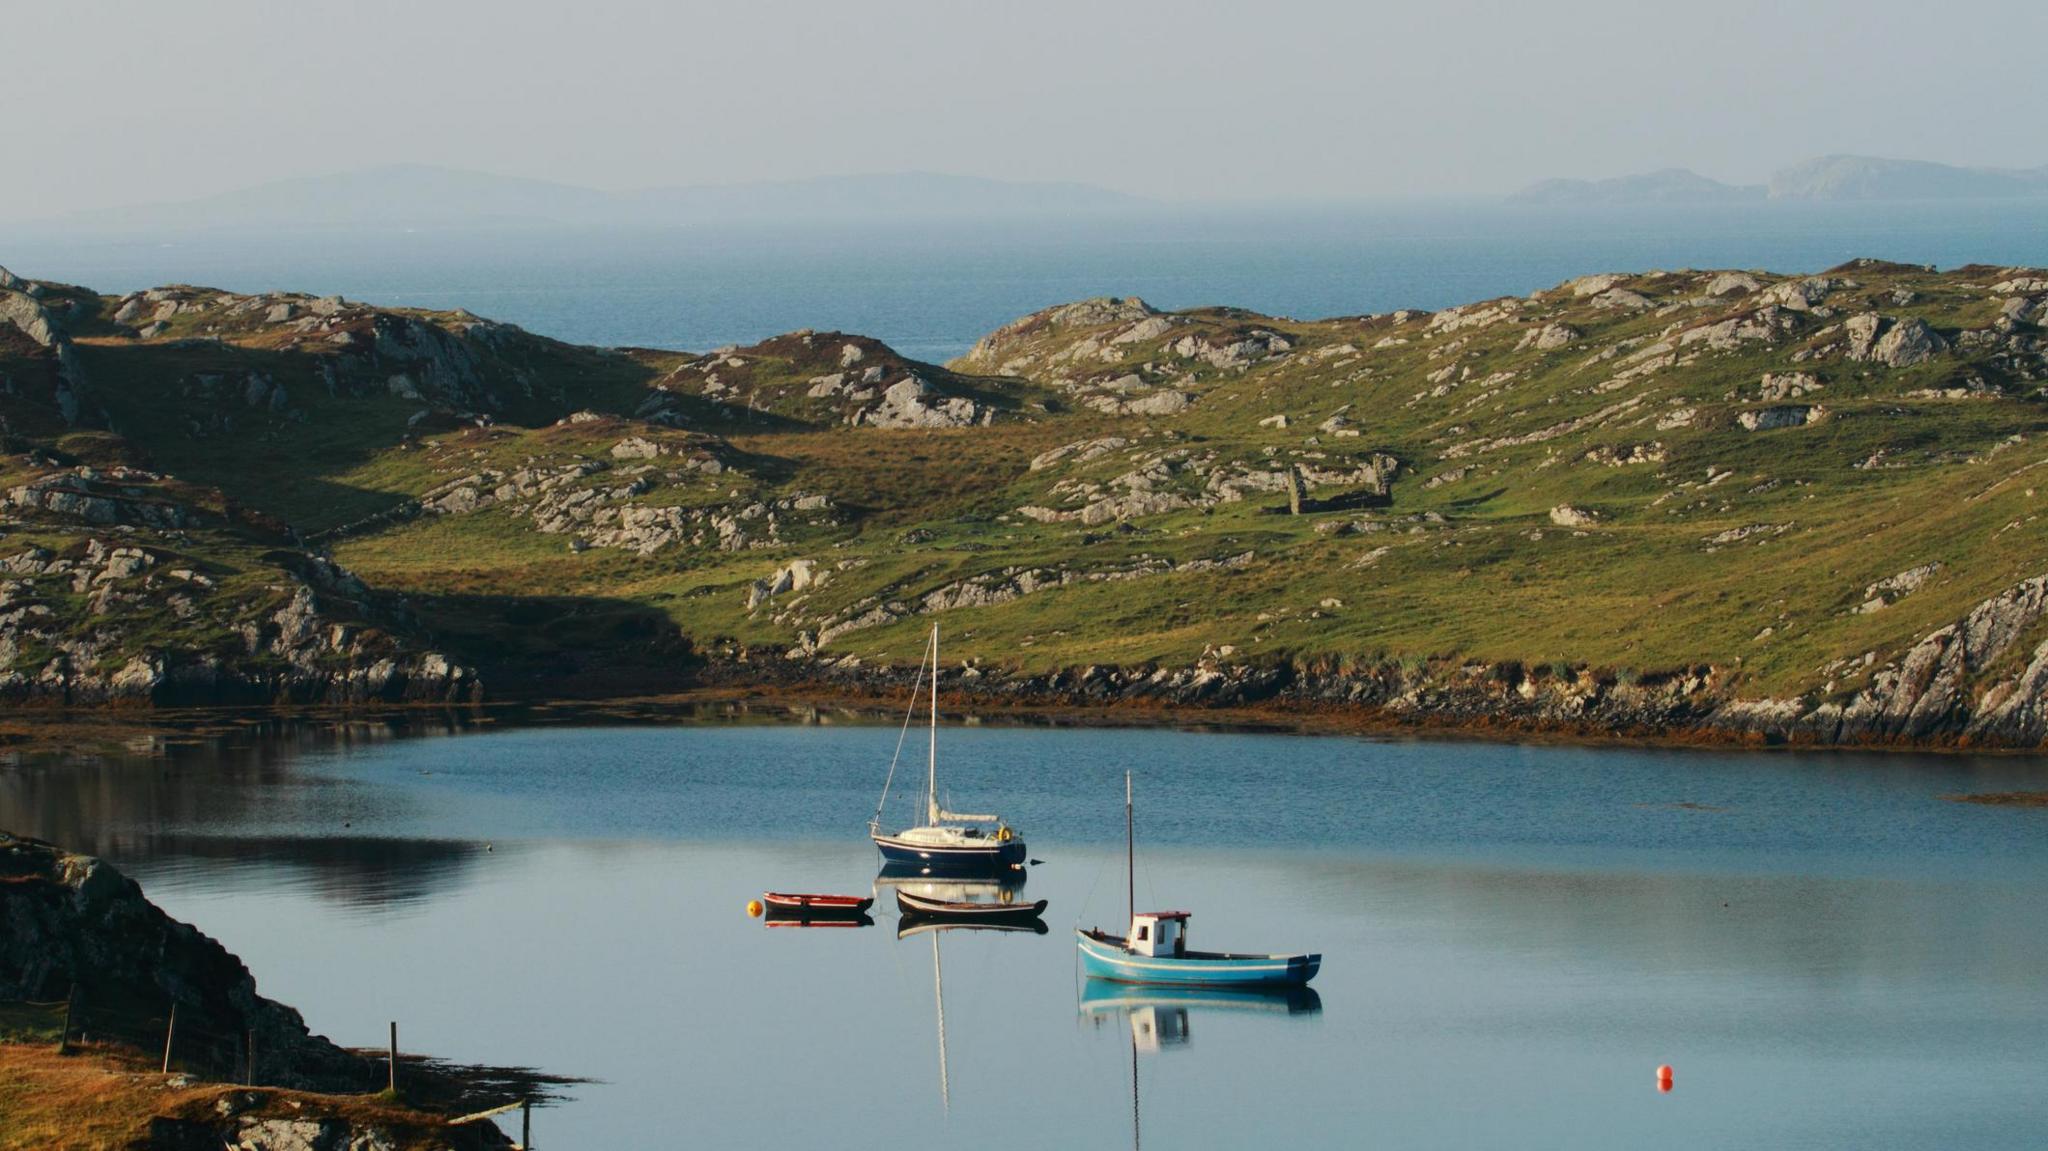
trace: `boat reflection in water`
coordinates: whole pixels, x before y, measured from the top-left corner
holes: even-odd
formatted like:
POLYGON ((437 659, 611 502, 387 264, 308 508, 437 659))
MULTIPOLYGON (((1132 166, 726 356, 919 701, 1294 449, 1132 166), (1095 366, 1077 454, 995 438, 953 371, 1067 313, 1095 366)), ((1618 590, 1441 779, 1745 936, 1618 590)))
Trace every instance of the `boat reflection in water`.
POLYGON ((1027 872, 1016 871, 994 876, 968 879, 930 875, 917 868, 892 864, 882 867, 873 881, 878 898, 884 889, 907 892, 930 899, 954 901, 977 901, 1015 905, 1027 881, 1027 872))
POLYGON ((1033 920, 1029 923, 975 922, 958 922, 909 916, 904 916, 899 922, 897 937, 904 940, 919 935, 929 935, 931 942, 933 963, 940 1087, 942 1109, 950 1113, 950 1089, 943 984, 943 963, 940 943, 941 937, 950 932, 1001 932, 1046 934, 1049 928, 1041 921, 1033 920))
POLYGON ((1045 933, 1040 917, 1048 904, 1045 900, 1027 900, 1020 896, 1026 878, 1022 872, 976 880, 945 879, 885 867, 874 881, 877 898, 885 886, 893 891, 897 907, 906 924, 920 922, 940 922, 958 925, 1010 926, 1045 933))
POLYGON ((1122 1014, 1128 1019, 1134 1045, 1147 1054, 1169 1047, 1186 1045, 1190 1039, 1189 1016, 1191 1009, 1198 1014, 1206 1012, 1232 1012, 1295 1016, 1320 1015, 1323 1006, 1316 990, 1303 985, 1245 988, 1139 985, 1089 977, 1084 983, 1078 1004, 1082 1016, 1098 1027, 1122 1014))
POLYGON ((850 916, 815 917, 799 913, 769 910, 764 916, 764 926, 774 928, 796 927, 803 928, 856 928, 874 925, 875 920, 863 912, 850 916))
POLYGON ((1088 977, 1079 992, 1078 1014, 1099 1030, 1123 1016, 1128 1026, 1132 1148, 1141 1147, 1141 1120, 1139 1056, 1188 1045, 1191 1039, 1190 1014, 1233 1012, 1266 1014, 1284 1017, 1310 1017, 1320 1015, 1323 1006, 1318 992, 1304 985, 1225 987, 1143 985, 1088 977))
POLYGON ((848 914, 841 911, 819 915, 801 907, 774 907, 770 906, 762 918, 762 926, 769 928, 872 928, 875 919, 863 908, 848 914))
POLYGON ((1042 935, 1049 934, 1049 927, 1041 920, 1034 919, 1024 922, 1009 923, 1001 922, 980 922, 964 923, 935 918, 905 915, 899 919, 897 939, 906 939, 921 935, 958 931, 1024 933, 1042 935))

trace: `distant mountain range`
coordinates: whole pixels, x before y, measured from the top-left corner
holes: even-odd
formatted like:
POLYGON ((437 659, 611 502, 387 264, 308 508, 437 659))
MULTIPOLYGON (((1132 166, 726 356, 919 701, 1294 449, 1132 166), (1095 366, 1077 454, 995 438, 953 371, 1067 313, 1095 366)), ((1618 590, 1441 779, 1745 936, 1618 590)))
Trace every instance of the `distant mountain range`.
POLYGON ((1508 197, 1509 202, 1534 205, 1663 205, 1756 202, 1765 200, 1816 201, 1944 200, 2048 197, 2048 166, 2032 169, 1970 168, 1931 162, 1848 155, 1831 155, 1802 162, 1774 173, 1766 185, 1737 185, 1720 182, 1682 168, 1607 179, 1548 179, 1531 184, 1508 197))
POLYGON ((1650 173, 1597 180, 1573 179, 1548 179, 1534 183, 1510 196, 1511 202, 1545 205, 1695 204, 1759 201, 1765 198, 1764 187, 1728 185, 1685 169, 1671 168, 1650 173))
POLYGON ((335 174, 288 179, 188 200, 75 213, 33 222, 34 227, 63 231, 150 233, 219 230, 674 226, 722 222, 992 216, 1102 212, 1143 206, 1147 201, 1108 189, 1076 183, 1020 182, 920 172, 838 176, 793 181, 669 187, 614 192, 554 182, 423 165, 391 165, 335 174))
MULTIPOLYGON (((664 187, 622 191, 410 163, 280 180, 207 196, 11 222, 10 230, 34 233, 151 236, 217 231, 244 232, 677 227, 720 224, 1026 217, 1118 213, 1158 207, 1157 202, 1092 185, 1067 182, 1023 182, 923 172, 880 173, 786 181, 664 187)), ((2048 169, 1965 168, 1921 161, 1840 155, 1817 158, 1780 170, 1764 185, 1731 185, 1679 167, 1607 179, 1548 179, 1529 185, 1506 198, 1524 205, 1589 206, 1734 204, 1766 201, 1935 200, 2048 197, 2048 169)))
POLYGON ((1767 189, 1772 199, 1847 200, 1936 199, 1968 199, 2048 196, 2048 166, 2026 169, 1968 168, 1930 162, 1844 155, 1820 157, 1782 170, 1772 176, 1767 189))

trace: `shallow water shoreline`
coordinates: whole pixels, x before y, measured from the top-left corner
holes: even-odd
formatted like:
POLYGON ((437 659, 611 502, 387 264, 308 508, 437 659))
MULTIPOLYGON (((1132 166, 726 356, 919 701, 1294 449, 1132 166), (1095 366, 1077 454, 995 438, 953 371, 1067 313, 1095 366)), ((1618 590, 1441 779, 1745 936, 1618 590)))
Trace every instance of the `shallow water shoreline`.
MULTIPOLYGON (((21 708, 0 718, 0 767, 50 759, 172 753, 178 748, 271 739, 287 733, 382 723, 400 734, 448 734, 549 726, 582 726, 765 723, 883 725, 897 722, 908 696, 906 686, 831 687, 727 685, 611 698, 510 699, 466 704, 287 705, 174 708, 21 708)), ((941 692, 939 713, 946 724, 1049 728, 1146 729, 1567 747, 1964 755, 2048 760, 2040 749, 1976 745, 1960 740, 1830 743, 1803 739, 1776 739, 1702 726, 1627 731, 1485 718, 1392 714, 1380 708, 1276 700, 1249 706, 1192 706, 1127 700, 1096 704, 989 698, 977 693, 941 692)))

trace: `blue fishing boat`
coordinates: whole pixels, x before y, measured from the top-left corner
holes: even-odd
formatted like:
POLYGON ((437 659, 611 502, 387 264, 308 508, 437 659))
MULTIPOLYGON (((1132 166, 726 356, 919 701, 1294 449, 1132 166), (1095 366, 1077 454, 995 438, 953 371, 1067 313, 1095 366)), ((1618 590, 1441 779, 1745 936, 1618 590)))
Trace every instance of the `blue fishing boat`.
POLYGON ((927 788, 924 795, 925 823, 894 832, 883 832, 880 823, 904 740, 900 736, 896 757, 892 759, 882 798, 868 827, 887 870, 919 875, 996 875, 1021 869, 1027 857, 1025 842, 998 815, 957 813, 945 810, 939 802, 936 775, 938 629, 935 625, 913 689, 911 709, 906 712, 904 735, 908 731, 927 663, 931 674, 930 723, 927 788))
POLYGON ((1218 987, 1268 987, 1306 984, 1319 972, 1320 954, 1266 954, 1193 951, 1187 947, 1188 911, 1135 912, 1134 901, 1134 828, 1130 773, 1126 775, 1128 932, 1117 936, 1097 928, 1076 928, 1083 972, 1089 977, 1126 983, 1218 987))

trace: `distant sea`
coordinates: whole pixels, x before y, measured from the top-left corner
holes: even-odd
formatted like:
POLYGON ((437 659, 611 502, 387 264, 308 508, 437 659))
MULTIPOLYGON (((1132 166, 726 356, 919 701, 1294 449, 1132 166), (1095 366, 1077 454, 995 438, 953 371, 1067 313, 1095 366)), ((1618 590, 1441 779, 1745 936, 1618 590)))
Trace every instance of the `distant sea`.
POLYGON ((1095 295, 1137 295, 1164 309, 1222 303, 1300 319, 1443 306, 1534 290, 1597 271, 1724 267, 1812 273, 1860 256, 1948 267, 1971 262, 2048 265, 2048 200, 1912 204, 1762 204, 1696 208, 1558 209, 1463 203, 1306 209, 1170 209, 1088 218, 712 227, 654 231, 552 230, 188 235, 172 238, 63 237, 0 232, 0 263, 20 273, 114 292, 182 281, 238 291, 299 290, 398 305, 464 309, 574 342, 703 350, 801 328, 868 333, 915 357, 944 361, 1007 321, 1049 305, 1095 295))

